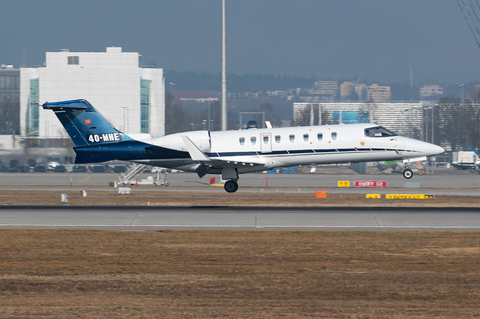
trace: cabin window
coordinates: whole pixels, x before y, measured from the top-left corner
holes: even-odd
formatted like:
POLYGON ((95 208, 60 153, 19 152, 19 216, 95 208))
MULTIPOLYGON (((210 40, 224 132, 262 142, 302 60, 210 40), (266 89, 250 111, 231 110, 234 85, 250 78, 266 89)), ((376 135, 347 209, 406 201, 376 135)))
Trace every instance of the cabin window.
POLYGON ((323 134, 322 133, 318 133, 317 135, 317 139, 318 141, 322 141, 323 139, 323 134))
POLYGON ((256 137, 251 137, 251 143, 252 145, 256 145, 256 137))
POLYGON ((264 144, 268 144, 269 142, 269 136, 267 135, 265 136, 263 136, 263 142, 264 144))
POLYGON ((244 145, 245 143, 245 138, 244 137, 240 137, 239 140, 240 145, 244 145))
POLYGON ((275 136, 275 141, 276 143, 280 143, 281 141, 281 137, 282 136, 279 135, 275 136))
POLYGON ((295 135, 291 134, 289 137, 290 142, 295 142, 295 135))
POLYGON ((331 137, 332 135, 332 140, 336 140, 337 138, 337 133, 336 132, 332 132, 331 137))
POLYGON ((304 134, 303 136, 303 140, 306 142, 308 142, 309 138, 309 134, 304 134))

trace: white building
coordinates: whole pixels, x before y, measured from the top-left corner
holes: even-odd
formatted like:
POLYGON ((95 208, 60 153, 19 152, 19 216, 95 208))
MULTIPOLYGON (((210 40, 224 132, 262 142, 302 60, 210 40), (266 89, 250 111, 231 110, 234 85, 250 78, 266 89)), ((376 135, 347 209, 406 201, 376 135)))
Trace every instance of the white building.
POLYGON ((421 87, 420 88, 420 99, 432 96, 443 95, 443 88, 438 85, 425 85, 421 87))
POLYGON ((20 68, 20 100, 21 114, 20 123, 22 135, 34 136, 41 139, 64 138, 69 136, 53 112, 44 110, 41 105, 46 102, 53 102, 65 100, 86 99, 108 120, 118 129, 123 132, 132 134, 145 133, 156 136, 164 135, 165 94, 163 69, 153 68, 142 69, 139 65, 139 53, 133 52, 122 52, 122 47, 108 47, 105 52, 69 52, 69 50, 60 50, 60 52, 47 52, 45 66, 37 68, 20 68))

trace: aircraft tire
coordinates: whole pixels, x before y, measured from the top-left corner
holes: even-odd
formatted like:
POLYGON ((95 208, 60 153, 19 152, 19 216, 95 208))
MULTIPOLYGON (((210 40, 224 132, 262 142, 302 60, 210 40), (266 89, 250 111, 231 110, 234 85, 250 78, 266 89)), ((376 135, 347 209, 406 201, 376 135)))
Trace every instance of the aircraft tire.
POLYGON ((230 180, 224 184, 224 188, 226 192, 231 193, 233 193, 237 191, 238 189, 238 183, 236 181, 230 180))
POLYGON ((406 169, 405 171, 404 169, 403 176, 407 179, 411 179, 413 177, 413 173, 412 170, 408 169, 406 169))

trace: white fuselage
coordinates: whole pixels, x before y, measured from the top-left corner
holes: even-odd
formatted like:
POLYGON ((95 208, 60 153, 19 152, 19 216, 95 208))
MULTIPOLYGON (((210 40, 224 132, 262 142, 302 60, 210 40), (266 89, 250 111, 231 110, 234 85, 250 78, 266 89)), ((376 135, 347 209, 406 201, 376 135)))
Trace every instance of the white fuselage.
MULTIPOLYGON (((255 129, 232 131, 196 131, 179 133, 143 141, 154 145, 179 151, 189 152, 181 136, 187 136, 197 147, 211 159, 234 164, 238 173, 254 172, 279 167, 286 167, 300 165, 338 163, 395 160, 427 156, 442 153, 443 149, 436 145, 396 135, 382 136, 373 136, 368 132, 368 128, 378 128, 378 125, 370 123, 356 124, 327 125, 317 126, 255 129)), ((165 159, 157 160, 153 159, 145 161, 138 161, 146 164, 180 169, 194 172, 198 164, 190 159, 165 159)), ((209 173, 218 173, 213 164, 209 173)))

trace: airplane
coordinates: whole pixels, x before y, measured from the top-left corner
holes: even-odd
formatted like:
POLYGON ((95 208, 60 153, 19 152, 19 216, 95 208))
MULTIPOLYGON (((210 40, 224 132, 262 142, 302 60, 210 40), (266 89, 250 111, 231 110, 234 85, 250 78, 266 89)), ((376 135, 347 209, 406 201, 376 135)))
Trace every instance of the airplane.
MULTIPOLYGON (((56 115, 75 144, 74 150, 76 154, 75 164, 104 162, 112 160, 120 160, 193 172, 197 173, 200 178, 208 174, 221 174, 226 192, 233 193, 238 190, 239 174, 262 171, 278 168, 301 165, 400 160, 410 160, 443 153, 444 149, 439 146, 418 140, 401 136, 379 125, 371 123, 307 126, 223 131, 212 131, 206 130, 177 133, 154 138, 147 134, 126 134, 119 131, 110 123, 85 99, 58 102, 44 103, 42 108, 52 110, 56 115)), ((409 180, 414 174, 407 166, 402 175, 409 180)))

